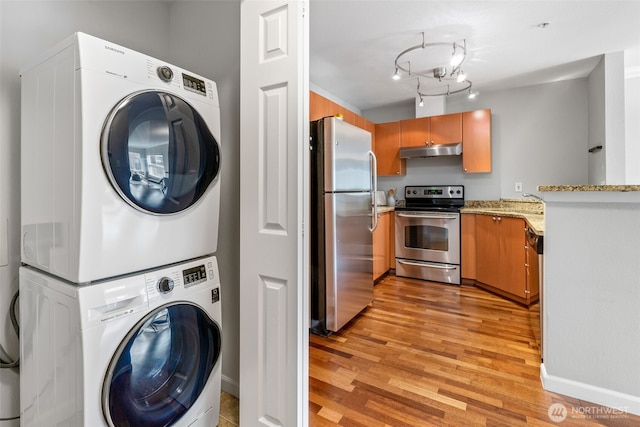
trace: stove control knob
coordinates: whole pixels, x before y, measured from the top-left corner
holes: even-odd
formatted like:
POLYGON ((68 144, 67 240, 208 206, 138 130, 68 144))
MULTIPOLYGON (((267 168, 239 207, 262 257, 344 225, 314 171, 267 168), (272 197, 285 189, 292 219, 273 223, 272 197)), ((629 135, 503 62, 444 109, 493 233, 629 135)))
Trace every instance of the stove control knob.
POLYGON ((170 278, 167 277, 163 277, 158 280, 157 285, 158 291, 161 293, 166 294, 172 291, 174 287, 174 281, 170 278))

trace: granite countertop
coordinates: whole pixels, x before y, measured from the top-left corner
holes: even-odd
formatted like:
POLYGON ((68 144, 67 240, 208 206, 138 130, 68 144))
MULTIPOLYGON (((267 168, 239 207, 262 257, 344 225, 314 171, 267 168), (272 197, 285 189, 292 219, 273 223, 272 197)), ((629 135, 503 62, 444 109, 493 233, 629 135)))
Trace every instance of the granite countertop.
POLYGON ((378 213, 381 213, 392 212, 396 209, 392 206, 382 205, 378 205, 377 209, 378 213))
POLYGON ((640 185, 544 185, 536 187, 539 192, 635 192, 640 191, 640 185))
POLYGON ((465 206, 461 209, 461 213, 479 214, 486 215, 499 215, 505 217, 523 218, 538 236, 544 235, 544 204, 538 201, 527 199, 501 199, 496 201, 466 201, 465 206))

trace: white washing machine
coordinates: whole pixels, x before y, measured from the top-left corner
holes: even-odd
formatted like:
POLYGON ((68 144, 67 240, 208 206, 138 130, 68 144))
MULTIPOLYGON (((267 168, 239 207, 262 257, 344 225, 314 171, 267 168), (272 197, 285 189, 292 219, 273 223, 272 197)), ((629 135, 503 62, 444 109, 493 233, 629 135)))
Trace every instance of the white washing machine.
POLYGON ((82 33, 76 33, 22 70, 21 75, 22 97, 21 116, 22 176, 22 262, 76 283, 84 283, 162 266, 215 253, 217 248, 220 190, 220 113, 217 88, 215 82, 154 58, 82 33))
POLYGON ((207 257, 196 260, 122 278, 82 286, 78 286, 27 266, 20 268, 21 426, 150 426, 216 426, 219 419, 221 376, 221 318, 220 285, 216 257, 207 257))

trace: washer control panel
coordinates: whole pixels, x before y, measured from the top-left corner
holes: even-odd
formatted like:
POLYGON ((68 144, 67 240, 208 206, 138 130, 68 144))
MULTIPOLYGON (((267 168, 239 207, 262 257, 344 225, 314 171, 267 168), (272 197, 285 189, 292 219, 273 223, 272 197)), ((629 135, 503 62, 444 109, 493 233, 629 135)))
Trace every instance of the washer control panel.
MULTIPOLYGON (((150 304, 154 304, 156 300, 183 299, 188 295, 202 290, 208 287, 216 288, 220 284, 216 258, 213 256, 179 264, 177 264, 160 269, 148 272, 143 274, 145 291, 150 304)), ((212 294, 212 299, 219 300, 218 296, 212 294)))

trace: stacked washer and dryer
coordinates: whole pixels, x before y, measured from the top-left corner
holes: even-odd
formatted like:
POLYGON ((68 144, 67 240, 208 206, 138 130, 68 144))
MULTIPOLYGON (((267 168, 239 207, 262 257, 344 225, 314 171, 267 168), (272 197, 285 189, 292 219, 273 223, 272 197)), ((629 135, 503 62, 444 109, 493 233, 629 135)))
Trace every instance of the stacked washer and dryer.
POLYGON ((22 266, 20 270, 21 426, 65 425, 70 426, 214 426, 218 424, 221 377, 221 323, 220 281, 215 253, 217 249, 220 187, 220 113, 216 83, 130 49, 78 32, 23 69, 22 78, 22 266))

